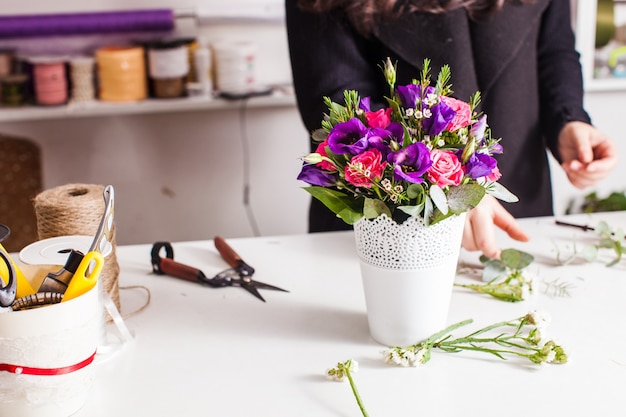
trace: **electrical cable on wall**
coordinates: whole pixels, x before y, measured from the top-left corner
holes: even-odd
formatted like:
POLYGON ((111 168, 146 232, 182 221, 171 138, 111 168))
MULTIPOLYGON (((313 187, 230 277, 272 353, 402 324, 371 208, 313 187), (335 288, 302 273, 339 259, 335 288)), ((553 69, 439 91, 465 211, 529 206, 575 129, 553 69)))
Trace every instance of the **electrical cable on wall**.
POLYGON ((240 136, 242 144, 243 170, 243 202, 247 217, 254 236, 256 237, 261 235, 257 224, 252 206, 250 204, 250 149, 246 126, 247 110, 247 106, 248 98, 242 98, 239 110, 240 136))

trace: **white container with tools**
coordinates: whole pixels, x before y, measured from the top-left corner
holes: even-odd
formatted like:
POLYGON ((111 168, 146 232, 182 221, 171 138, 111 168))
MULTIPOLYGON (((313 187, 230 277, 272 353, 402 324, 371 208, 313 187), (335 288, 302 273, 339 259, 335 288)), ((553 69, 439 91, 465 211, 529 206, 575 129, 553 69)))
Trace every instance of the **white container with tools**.
POLYGON ((84 294, 64 302, 21 311, 12 311, 0 314, 0 416, 23 417, 67 417, 77 412, 85 402, 94 378, 92 361, 95 357, 98 345, 101 340, 104 321, 100 285, 97 285, 84 294))

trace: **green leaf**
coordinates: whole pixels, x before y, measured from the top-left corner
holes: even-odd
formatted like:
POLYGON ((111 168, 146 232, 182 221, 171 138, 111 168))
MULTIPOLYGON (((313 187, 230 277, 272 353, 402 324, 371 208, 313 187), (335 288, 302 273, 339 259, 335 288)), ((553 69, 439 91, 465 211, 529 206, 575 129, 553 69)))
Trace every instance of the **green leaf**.
POLYGON ((425 195, 424 202, 424 212, 423 217, 424 223, 427 227, 431 222, 431 218, 433 214, 434 211, 433 204, 429 196, 425 195))
POLYGON ((304 189, 321 202, 328 208, 345 222, 348 224, 353 224, 363 216, 362 211, 362 203, 361 201, 336 190, 318 186, 312 186, 308 187, 304 187, 304 189))
POLYGON ((440 187, 435 184, 433 184, 430 188, 429 194, 435 206, 445 215, 447 214, 449 209, 447 200, 446 195, 440 187))
POLYGON ((507 275, 507 269, 505 265, 501 261, 497 260, 490 260, 486 262, 483 270, 482 279, 485 282, 491 282, 499 278, 503 277, 507 275))
POLYGON ((366 198, 364 202, 363 209, 363 215, 365 218, 372 219, 376 218, 382 214, 386 214, 390 219, 392 216, 391 211, 387 205, 383 201, 376 199, 366 198))
POLYGON ((500 259, 506 267, 516 270, 522 269, 528 266, 534 261, 534 257, 532 255, 525 252, 514 249, 506 249, 502 250, 500 259))
POLYGON ((410 206, 398 206, 398 209, 403 212, 413 217, 419 217, 421 214, 424 208, 424 204, 422 202, 422 204, 410 206))
POLYGON ((422 185, 414 183, 412 183, 407 187, 406 191, 407 195, 410 199, 418 199, 418 201, 421 201, 424 193, 424 189, 422 185))
POLYGON ((519 198, 508 190, 507 188, 500 184, 495 182, 488 185, 487 193, 502 201, 510 203, 518 202, 519 198))
POLYGON ((478 205, 486 193, 484 187, 478 184, 463 184, 456 187, 451 187, 448 193, 448 203, 450 210, 453 214, 459 214, 467 211, 475 207, 478 205))

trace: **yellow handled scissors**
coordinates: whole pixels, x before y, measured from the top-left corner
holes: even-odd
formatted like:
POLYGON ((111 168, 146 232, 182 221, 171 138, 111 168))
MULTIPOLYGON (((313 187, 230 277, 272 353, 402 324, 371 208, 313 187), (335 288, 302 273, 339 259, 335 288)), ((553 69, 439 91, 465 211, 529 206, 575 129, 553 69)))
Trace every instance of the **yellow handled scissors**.
POLYGON ((90 290, 96 285, 100 274, 104 265, 104 256, 98 251, 90 251, 84 256, 72 278, 62 298, 62 302, 64 302, 84 294, 90 290))

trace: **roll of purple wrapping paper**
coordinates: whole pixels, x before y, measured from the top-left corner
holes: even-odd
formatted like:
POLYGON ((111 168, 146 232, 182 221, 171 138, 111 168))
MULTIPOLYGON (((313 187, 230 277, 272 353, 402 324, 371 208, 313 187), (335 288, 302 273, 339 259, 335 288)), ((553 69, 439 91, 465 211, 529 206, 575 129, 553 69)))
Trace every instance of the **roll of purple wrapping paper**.
POLYGON ((170 9, 151 9, 147 10, 140 10, 105 12, 54 14, 24 15, 0 16, 0 38, 16 38, 89 34, 154 31, 168 31, 174 29, 174 12, 170 9))

